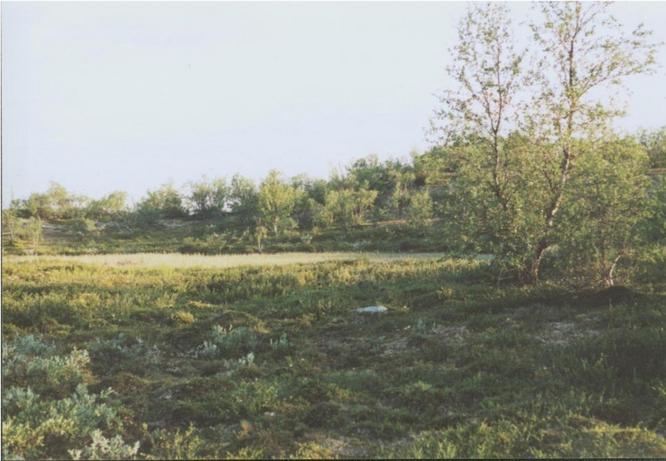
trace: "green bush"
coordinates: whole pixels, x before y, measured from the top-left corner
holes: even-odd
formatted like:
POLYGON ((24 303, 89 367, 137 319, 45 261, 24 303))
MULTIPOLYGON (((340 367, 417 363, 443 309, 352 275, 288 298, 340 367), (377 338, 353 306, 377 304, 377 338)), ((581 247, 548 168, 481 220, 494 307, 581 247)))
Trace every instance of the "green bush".
POLYGON ((108 389, 98 394, 89 394, 86 384, 90 379, 88 352, 74 349, 69 355, 55 355, 55 349, 32 336, 28 336, 3 345, 3 388, 2 407, 3 455, 4 459, 62 457, 69 455, 75 458, 95 459, 123 457, 129 458, 137 454, 139 445, 127 446, 120 435, 123 431, 123 422, 118 412, 119 406, 111 400, 112 391, 108 389), (115 434, 110 440, 104 434, 115 434))

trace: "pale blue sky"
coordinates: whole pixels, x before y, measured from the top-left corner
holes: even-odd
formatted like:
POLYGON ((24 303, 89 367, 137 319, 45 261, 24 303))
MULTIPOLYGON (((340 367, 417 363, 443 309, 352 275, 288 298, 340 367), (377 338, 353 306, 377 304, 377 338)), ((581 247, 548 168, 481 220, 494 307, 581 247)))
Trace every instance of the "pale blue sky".
MULTIPOLYGON (((177 185, 202 177, 230 176, 236 172, 257 179, 274 167, 290 176, 301 172, 323 178, 334 168, 371 153, 384 157, 407 157, 411 150, 429 147, 424 134, 437 99, 432 94, 448 85, 444 70, 465 3, 2 3, 3 101, 3 202, 45 189, 54 180, 75 192, 97 197, 117 189, 126 190, 134 200, 151 188, 172 179, 177 185)), ((635 78, 629 83, 633 93, 628 116, 620 125, 626 129, 666 125, 666 74, 663 66, 656 75, 635 78)), ((666 3, 617 3, 613 9, 622 22, 632 26, 642 21, 655 32, 655 40, 666 41, 666 3)), ((524 19, 528 4, 514 5, 517 20, 524 19)), ((662 48, 658 59, 666 65, 666 51, 662 48)))

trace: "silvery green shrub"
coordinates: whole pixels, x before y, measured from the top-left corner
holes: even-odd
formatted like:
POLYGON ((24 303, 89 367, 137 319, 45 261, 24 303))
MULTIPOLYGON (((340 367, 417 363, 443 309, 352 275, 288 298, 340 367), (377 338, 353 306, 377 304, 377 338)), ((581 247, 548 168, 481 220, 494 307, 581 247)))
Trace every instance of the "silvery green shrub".
POLYGON ((210 340, 205 341, 192 352, 195 357, 210 358, 218 356, 227 352, 243 352, 247 351, 252 352, 256 347, 258 343, 257 334, 250 329, 242 326, 237 328, 230 327, 226 328, 219 325, 215 325, 210 334, 210 340))
POLYGON ((82 449, 71 449, 67 451, 74 460, 88 459, 89 460, 112 459, 131 459, 135 457, 139 448, 139 441, 132 445, 127 445, 121 437, 117 435, 112 438, 107 438, 98 430, 91 431, 91 443, 82 449))
POLYGON ((116 434, 122 432, 123 425, 118 413, 118 406, 111 398, 113 391, 108 389, 97 394, 90 394, 86 385, 92 375, 89 370, 90 358, 87 351, 74 349, 68 355, 57 355, 55 348, 32 336, 18 338, 3 345, 2 362, 3 366, 2 427, 3 439, 2 458, 11 459, 77 456, 89 459, 125 457, 135 456, 139 445, 129 446, 116 434), (107 434, 113 438, 106 439, 107 434))

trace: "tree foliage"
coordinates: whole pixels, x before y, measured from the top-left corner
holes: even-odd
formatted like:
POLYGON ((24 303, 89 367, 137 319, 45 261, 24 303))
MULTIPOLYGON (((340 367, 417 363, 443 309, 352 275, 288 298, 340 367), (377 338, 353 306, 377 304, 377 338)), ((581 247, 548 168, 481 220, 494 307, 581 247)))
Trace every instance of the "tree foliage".
POLYGON ((324 207, 321 213, 320 220, 327 225, 332 225, 336 224, 341 225, 346 229, 363 224, 369 211, 372 207, 378 195, 377 191, 364 188, 355 189, 332 190, 327 193, 324 207))
POLYGON ((641 130, 638 134, 639 141, 646 151, 648 155, 650 163, 650 168, 657 169, 666 168, 666 126, 656 130, 641 130))
POLYGON ((209 182, 205 177, 197 182, 193 182, 189 184, 189 194, 186 199, 189 204, 189 208, 194 215, 200 217, 208 217, 216 214, 220 214, 226 211, 228 203, 230 191, 224 178, 218 178, 209 182))
MULTIPOLYGON (((654 62, 655 45, 649 42, 649 33, 640 27, 629 33, 609 14, 606 3, 553 2, 537 4, 541 14, 530 26, 534 45, 529 55, 514 51, 512 29, 507 8, 500 4, 471 7, 459 28, 459 43, 453 50, 455 64, 447 70, 458 86, 444 94, 436 120, 445 122, 439 129, 447 153, 446 166, 456 173, 448 183, 454 202, 450 209, 458 214, 459 235, 464 242, 486 242, 503 266, 519 271, 524 280, 538 280, 543 258, 567 233, 560 221, 566 207, 580 206, 575 198, 600 193, 586 182, 571 184, 580 164, 592 169, 596 163, 589 160, 611 138, 610 121, 623 113, 611 99, 599 96, 599 91, 609 91, 621 84, 626 77, 650 71, 654 62)), ((607 173, 599 163, 598 175, 607 173)), ((618 182, 615 187, 628 186, 618 182)))
POLYGON ((407 220, 412 227, 418 230, 423 230, 429 225, 433 216, 433 202, 427 190, 422 190, 424 191, 415 192, 410 196, 409 203, 407 210, 407 220))
POLYGON ((165 184, 153 191, 149 191, 144 199, 139 202, 137 209, 139 216, 149 219, 166 218, 177 218, 185 216, 185 210, 183 204, 183 199, 180 193, 173 184, 165 184))
POLYGON ((261 184, 259 192, 259 211, 263 219, 270 224, 274 235, 278 235, 281 226, 290 216, 295 206, 297 195, 297 191, 293 187, 282 180, 280 172, 276 170, 272 170, 261 184))
POLYGON ((229 193, 229 205, 231 212, 237 215, 243 224, 250 225, 256 219, 256 215, 258 211, 259 195, 256 186, 253 181, 238 174, 233 176, 229 193))
POLYGON ((648 216, 649 210, 644 205, 648 199, 649 178, 646 174, 647 154, 634 140, 618 139, 596 146, 582 157, 571 179, 569 205, 564 208, 557 229, 557 263, 565 266, 572 275, 576 275, 585 282, 602 283, 607 286, 615 285, 618 266, 631 256, 640 243, 641 236, 640 226, 648 216))
POLYGON ((85 214, 89 219, 109 219, 119 217, 126 209, 127 194, 122 191, 116 191, 105 196, 98 200, 91 200, 88 205, 85 214))

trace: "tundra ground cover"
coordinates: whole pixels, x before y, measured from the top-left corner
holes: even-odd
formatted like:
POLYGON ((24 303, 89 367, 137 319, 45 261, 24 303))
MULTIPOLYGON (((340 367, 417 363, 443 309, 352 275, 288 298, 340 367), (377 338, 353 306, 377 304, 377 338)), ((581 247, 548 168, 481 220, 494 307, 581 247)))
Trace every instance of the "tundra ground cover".
MULTIPOLYGON (((363 259, 370 261, 383 262, 401 260, 435 260, 445 257, 445 253, 355 253, 351 252, 305 253, 290 252, 288 253, 262 254, 239 254, 215 255, 168 253, 105 254, 93 255, 78 255, 72 256, 66 255, 50 256, 48 260, 59 260, 69 262, 91 263, 119 267, 125 266, 138 267, 176 267, 180 268, 191 267, 225 268, 243 266, 268 266, 313 263, 332 261, 345 261, 363 259)), ((9 261, 39 261, 46 258, 38 256, 9 256, 9 261)))
POLYGON ((486 261, 436 257, 404 260, 346 260, 258 267, 167 267, 113 266, 70 260, 6 258, 3 270, 3 453, 5 458, 154 458, 601 456, 666 456, 666 366, 662 352, 666 349, 666 285, 661 277, 645 275, 633 287, 573 292, 548 283, 524 287, 497 285, 486 261), (390 308, 386 314, 371 316, 354 313, 356 307, 378 303, 390 308))

